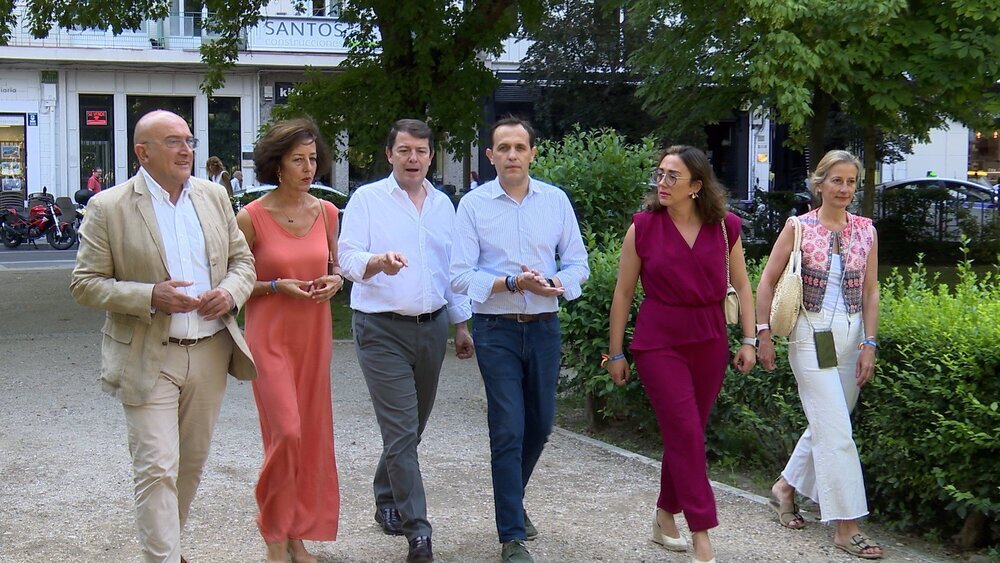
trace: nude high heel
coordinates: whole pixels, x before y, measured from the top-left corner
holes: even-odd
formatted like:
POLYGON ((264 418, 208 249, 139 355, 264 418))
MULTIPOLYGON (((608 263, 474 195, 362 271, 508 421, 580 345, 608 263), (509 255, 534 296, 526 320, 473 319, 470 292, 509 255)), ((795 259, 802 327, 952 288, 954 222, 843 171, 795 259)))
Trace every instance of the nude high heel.
POLYGON ((686 539, 681 535, 674 537, 667 535, 662 531, 658 522, 658 514, 663 510, 657 507, 654 513, 654 518, 652 526, 652 534, 651 541, 671 551, 683 552, 687 550, 688 545, 686 539))

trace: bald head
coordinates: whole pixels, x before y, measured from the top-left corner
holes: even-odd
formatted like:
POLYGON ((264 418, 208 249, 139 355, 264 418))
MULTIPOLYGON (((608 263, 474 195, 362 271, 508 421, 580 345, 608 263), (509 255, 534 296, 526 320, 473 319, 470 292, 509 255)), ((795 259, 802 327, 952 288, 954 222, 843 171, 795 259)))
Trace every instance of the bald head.
POLYGON ((174 113, 164 110, 154 110, 142 116, 136 125, 134 133, 134 140, 136 144, 144 143, 154 140, 158 137, 158 131, 181 124, 187 128, 187 122, 180 116, 174 113))
POLYGON ((196 144, 186 121, 180 116, 169 111, 157 110, 146 114, 136 123, 134 134, 134 151, 143 169, 163 188, 172 194, 179 193, 190 177, 194 155, 193 149, 196 144))

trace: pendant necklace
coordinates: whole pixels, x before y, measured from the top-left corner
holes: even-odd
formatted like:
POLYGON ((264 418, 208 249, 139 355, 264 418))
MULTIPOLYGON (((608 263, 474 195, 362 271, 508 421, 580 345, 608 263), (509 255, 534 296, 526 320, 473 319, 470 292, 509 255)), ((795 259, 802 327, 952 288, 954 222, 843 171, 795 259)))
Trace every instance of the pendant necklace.
MULTIPOLYGON (((279 209, 281 212, 286 218, 289 224, 290 223, 294 223, 294 220, 283 210, 279 209)), ((301 200, 298 206, 298 209, 302 209, 303 204, 301 200)))

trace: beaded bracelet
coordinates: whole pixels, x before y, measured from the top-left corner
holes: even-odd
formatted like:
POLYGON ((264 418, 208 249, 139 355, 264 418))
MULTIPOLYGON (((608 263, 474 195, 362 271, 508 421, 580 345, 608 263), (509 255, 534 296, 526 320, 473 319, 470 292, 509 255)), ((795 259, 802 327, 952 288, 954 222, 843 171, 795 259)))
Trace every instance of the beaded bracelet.
POLYGON ((270 288, 272 293, 277 293, 277 280, 271 280, 270 283, 270 288))

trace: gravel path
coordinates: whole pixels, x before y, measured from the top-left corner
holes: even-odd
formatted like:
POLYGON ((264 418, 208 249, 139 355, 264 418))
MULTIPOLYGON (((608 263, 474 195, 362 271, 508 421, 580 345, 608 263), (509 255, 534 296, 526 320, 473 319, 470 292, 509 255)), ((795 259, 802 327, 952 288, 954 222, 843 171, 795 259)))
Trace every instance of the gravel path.
MULTIPOLYGON (((5 290, 0 319, 25 318, 24 327, 0 326, 0 561, 140 561, 134 530, 128 456, 121 405, 99 391, 97 379, 100 312, 80 310, 67 295, 67 270, 0 272, 0 286, 5 290)), ((658 463, 565 431, 557 431, 551 438, 527 493, 526 506, 542 535, 528 545, 538 562, 616 561, 689 562, 689 557, 664 551, 647 540, 658 481, 658 463)), ((444 562, 500 561, 493 514, 486 422, 476 361, 458 361, 452 354, 445 363, 437 403, 420 449, 437 560, 444 562)), ((253 488, 261 459, 259 428, 250 385, 231 379, 208 465, 183 538, 183 554, 191 563, 262 561, 264 548, 255 526, 253 488)), ((373 520, 371 478, 381 445, 372 409, 350 342, 335 344, 333 364, 334 424, 342 503, 339 540, 308 546, 324 562, 405 561, 406 540, 382 535, 373 520)), ((721 525, 713 533, 718 561, 800 561, 804 562, 859 561, 832 548, 829 527, 813 524, 801 533, 782 529, 759 497, 720 485, 716 489, 721 525)), ((911 539, 878 532, 889 554, 883 561, 951 561, 955 559, 911 539)))

